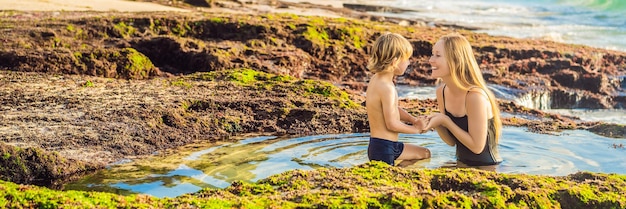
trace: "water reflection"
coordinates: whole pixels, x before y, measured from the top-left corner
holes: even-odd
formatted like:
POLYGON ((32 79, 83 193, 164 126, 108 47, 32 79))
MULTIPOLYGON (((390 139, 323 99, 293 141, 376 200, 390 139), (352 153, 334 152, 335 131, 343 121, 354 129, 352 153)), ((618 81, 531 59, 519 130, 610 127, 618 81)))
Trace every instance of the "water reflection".
MULTIPOLYGON (((91 190, 115 192, 123 194, 132 193, 149 194, 158 197, 173 197, 207 188, 224 188, 236 180, 251 182, 290 170, 297 169, 308 170, 324 167, 349 167, 367 162, 366 150, 369 134, 343 134, 341 135, 323 135, 294 138, 257 137, 195 150, 183 155, 177 154, 165 157, 160 160, 151 159, 146 162, 137 162, 116 166, 65 186, 66 190, 91 190)), ((613 144, 623 143, 618 139, 605 138, 585 131, 565 131, 558 136, 538 134, 526 132, 525 128, 505 127, 500 145, 500 152, 504 161, 495 168, 497 172, 551 175, 566 175, 582 170, 607 173, 626 173, 626 163, 622 159, 626 151, 622 148, 614 148, 613 144)), ((429 148, 433 154, 431 159, 419 161, 405 168, 409 169, 436 168, 445 166, 455 161, 454 148, 443 143, 433 131, 425 134, 401 135, 401 140, 429 148)))

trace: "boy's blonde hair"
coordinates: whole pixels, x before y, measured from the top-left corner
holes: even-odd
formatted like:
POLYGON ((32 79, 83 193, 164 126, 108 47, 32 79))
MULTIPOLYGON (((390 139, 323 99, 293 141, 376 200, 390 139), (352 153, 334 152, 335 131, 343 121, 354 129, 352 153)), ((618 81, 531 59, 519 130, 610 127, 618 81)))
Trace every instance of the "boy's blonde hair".
POLYGON ((370 52, 370 59, 369 57, 367 68, 370 72, 375 73, 386 71, 393 71, 394 64, 399 61, 403 59, 408 59, 413 53, 413 48, 411 43, 405 38, 401 35, 394 33, 385 33, 377 38, 370 52))
POLYGON ((452 75, 451 78, 455 85, 459 86, 465 91, 467 91, 474 87, 478 87, 487 93, 494 119, 494 130, 489 130, 490 134, 494 134, 497 142, 500 135, 502 126, 500 117, 499 106, 495 97, 491 91, 488 88, 484 79, 480 68, 476 61, 470 42, 463 36, 457 33, 452 33, 439 38, 443 43, 448 66, 452 75))

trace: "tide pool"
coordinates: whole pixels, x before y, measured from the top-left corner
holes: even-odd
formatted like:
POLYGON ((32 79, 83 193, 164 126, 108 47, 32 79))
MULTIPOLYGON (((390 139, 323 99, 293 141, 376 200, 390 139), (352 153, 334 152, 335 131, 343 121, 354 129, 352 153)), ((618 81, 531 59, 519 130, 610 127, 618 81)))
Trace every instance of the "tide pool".
MULTIPOLYGON (((172 155, 124 165, 115 166, 66 185, 65 190, 105 191, 122 194, 140 193, 161 197, 173 197, 197 191, 203 188, 224 188, 234 181, 254 182, 272 175, 295 169, 308 170, 325 167, 334 167, 343 168, 358 165, 368 161, 366 152, 369 138, 367 133, 354 134, 320 135, 293 138, 261 137, 252 137, 235 142, 197 147, 189 152, 178 152, 172 155)), ((565 131, 555 135, 539 134, 528 132, 523 128, 505 127, 499 146, 500 154, 504 161, 496 167, 496 172, 507 173, 520 173, 540 175, 562 176, 582 171, 626 174, 626 162, 622 159, 626 151, 623 147, 623 140, 602 137, 586 131, 565 131)), ((432 169, 446 166, 456 161, 455 148, 447 145, 441 141, 434 131, 423 134, 402 134, 399 141, 424 146, 431 150, 432 158, 420 161, 406 167, 406 169, 432 169)))

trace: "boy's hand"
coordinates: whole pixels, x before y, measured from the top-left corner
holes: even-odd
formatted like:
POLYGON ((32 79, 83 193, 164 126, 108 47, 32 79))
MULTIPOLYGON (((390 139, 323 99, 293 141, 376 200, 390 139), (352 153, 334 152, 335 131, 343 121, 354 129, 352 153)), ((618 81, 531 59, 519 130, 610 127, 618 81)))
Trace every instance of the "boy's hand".
POLYGON ((429 122, 427 117, 425 116, 418 116, 414 122, 413 121, 413 126, 420 130, 419 133, 424 133, 428 130, 426 130, 426 126, 428 123, 429 122))

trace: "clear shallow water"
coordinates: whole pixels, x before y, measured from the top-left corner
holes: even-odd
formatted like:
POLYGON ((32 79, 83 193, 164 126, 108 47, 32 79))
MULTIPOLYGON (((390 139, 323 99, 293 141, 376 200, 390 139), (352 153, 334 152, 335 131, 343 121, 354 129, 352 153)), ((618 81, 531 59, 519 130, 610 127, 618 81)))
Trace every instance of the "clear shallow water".
MULTIPOLYGON (((65 186, 65 190, 87 190, 106 191, 123 194, 140 193, 161 197, 173 197, 197 191, 205 187, 216 188, 224 188, 236 180, 254 182, 272 175, 295 169, 310 170, 322 167, 349 167, 367 162, 366 153, 369 134, 342 134, 340 135, 324 135, 295 138, 256 137, 234 142, 199 149, 183 155, 177 154, 166 157, 161 160, 152 160, 145 164, 105 170, 65 186)), ((504 162, 496 167, 496 171, 503 173, 520 173, 546 175, 565 175, 581 171, 626 174, 626 163, 623 159, 626 149, 613 147, 614 144, 622 144, 623 140, 602 137, 586 131, 564 131, 559 136, 530 133, 523 128, 505 127, 499 149, 504 162)), ((453 148, 443 143, 433 131, 425 134, 401 135, 401 141, 428 147, 432 153, 432 159, 419 161, 406 169, 437 168, 456 161, 453 148)))
POLYGON ((398 14, 385 14, 393 16, 419 19, 434 22, 441 22, 478 28, 477 32, 482 32, 493 35, 499 35, 512 37, 550 40, 567 43, 579 44, 615 50, 626 51, 626 22, 626 1, 620 0, 511 0, 507 1, 497 0, 424 0, 420 1, 398 0, 354 0, 361 3, 386 5, 416 10, 416 12, 409 12, 398 14))
POLYGON ((563 115, 574 116, 578 117, 583 121, 603 121, 605 122, 626 125, 626 109, 548 109, 543 111, 551 113, 555 113, 563 115))
POLYGON ((408 99, 417 99, 422 100, 427 99, 431 99, 435 100, 436 98, 436 86, 415 86, 397 85, 396 90, 397 88, 398 96, 399 98, 408 99))

